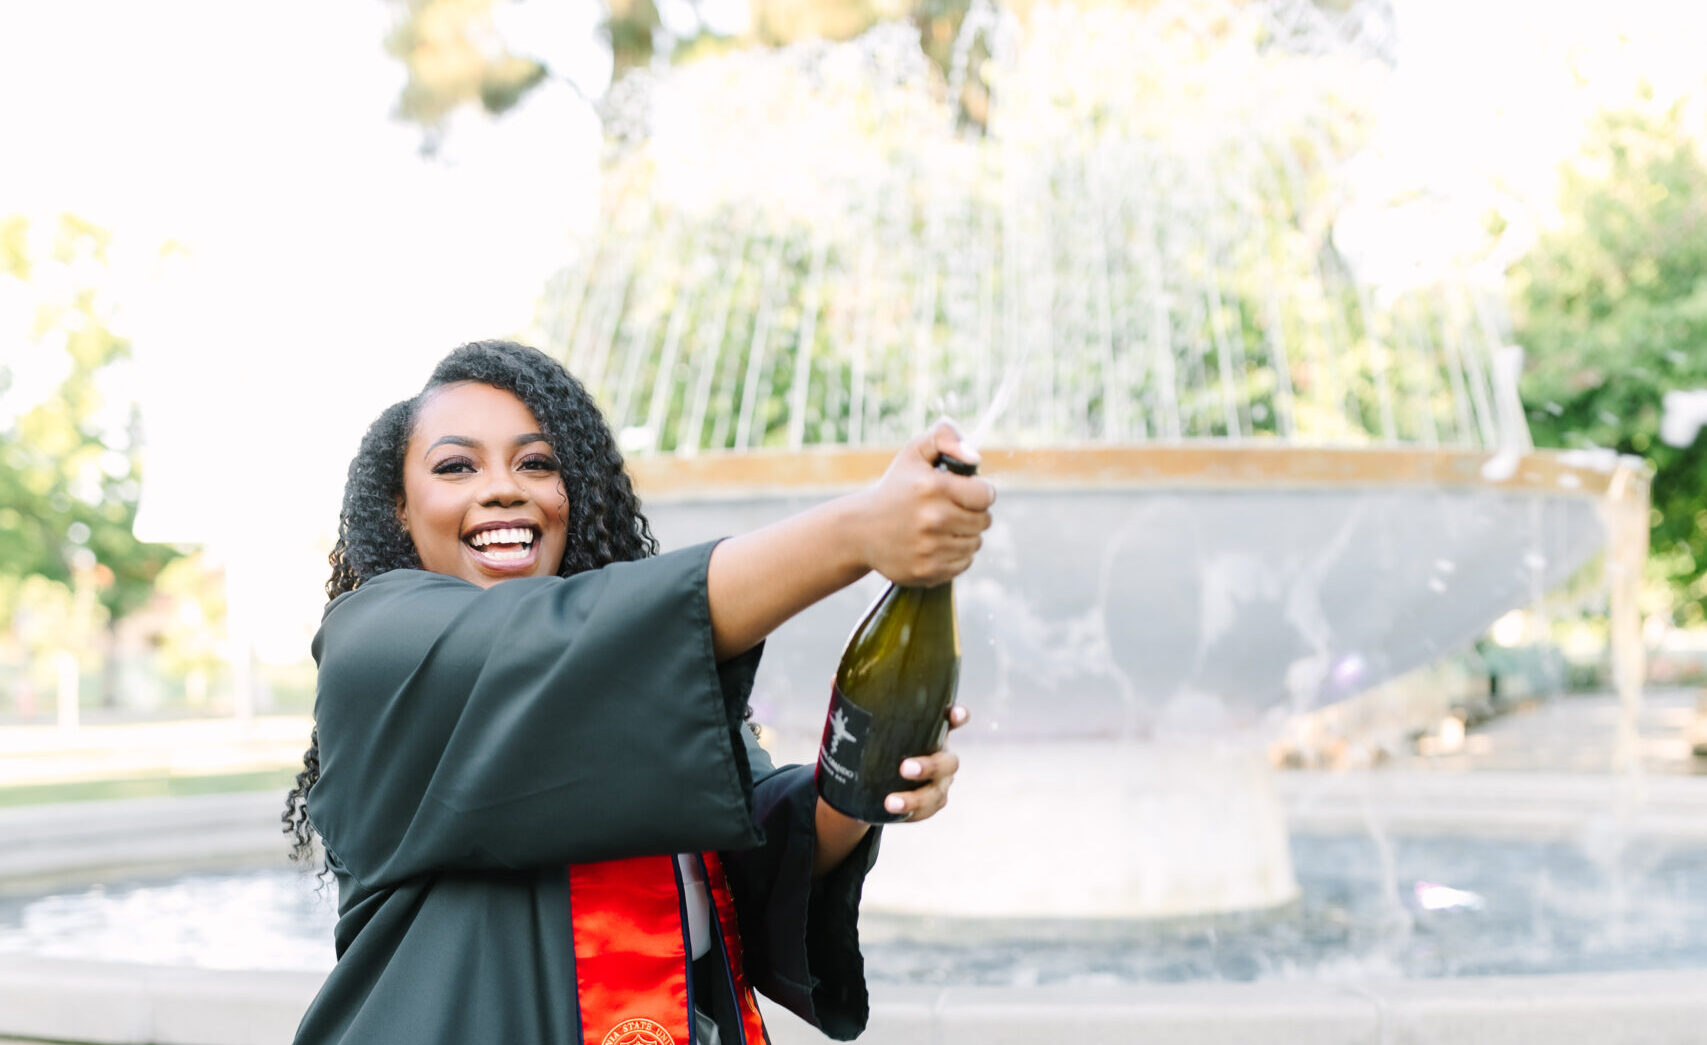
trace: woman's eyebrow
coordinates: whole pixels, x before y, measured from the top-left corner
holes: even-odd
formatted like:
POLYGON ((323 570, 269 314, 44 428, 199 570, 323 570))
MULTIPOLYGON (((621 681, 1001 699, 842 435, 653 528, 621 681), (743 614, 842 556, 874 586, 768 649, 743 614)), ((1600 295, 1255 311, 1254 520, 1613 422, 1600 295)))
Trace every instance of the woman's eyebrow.
POLYGON ((465 436, 455 435, 444 435, 427 447, 423 457, 439 446, 448 444, 476 450, 480 445, 477 441, 465 436))
MULTIPOLYGON (((446 435, 439 438, 426 449, 427 454, 439 446, 448 444, 473 449, 478 449, 480 445, 477 441, 465 436, 457 435, 446 435)), ((513 446, 520 447, 536 442, 549 442, 546 436, 539 432, 520 434, 513 441, 513 446)))

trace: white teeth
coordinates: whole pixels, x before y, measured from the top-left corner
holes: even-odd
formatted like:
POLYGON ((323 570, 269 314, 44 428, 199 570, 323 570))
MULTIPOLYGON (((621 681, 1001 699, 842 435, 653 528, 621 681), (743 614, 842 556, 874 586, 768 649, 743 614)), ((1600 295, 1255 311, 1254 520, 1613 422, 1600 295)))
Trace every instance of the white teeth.
POLYGON ((534 536, 532 529, 511 527, 487 530, 476 534, 469 539, 469 544, 478 549, 494 544, 519 544, 524 546, 520 554, 525 554, 533 542, 534 536))

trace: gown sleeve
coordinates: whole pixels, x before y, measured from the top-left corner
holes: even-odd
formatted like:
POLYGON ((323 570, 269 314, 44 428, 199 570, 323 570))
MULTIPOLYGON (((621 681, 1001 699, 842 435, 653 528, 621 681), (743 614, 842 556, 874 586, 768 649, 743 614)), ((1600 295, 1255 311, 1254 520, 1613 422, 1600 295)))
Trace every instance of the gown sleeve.
POLYGON ((875 826, 834 870, 816 881, 812 879, 817 799, 811 765, 774 768, 767 754, 746 734, 746 744, 755 779, 755 811, 765 839, 756 848, 722 854, 741 928, 744 961, 749 979, 757 989, 833 1039, 850 1041, 864 1030, 869 1014, 869 1001, 857 928, 858 910, 865 877, 877 859, 881 829, 875 826))
POLYGON ((568 577, 516 579, 485 589, 453 577, 409 569, 382 574, 330 603, 313 646, 319 670, 316 709, 322 774, 309 795, 309 818, 339 862, 355 880, 372 889, 436 871, 507 869, 604 860, 648 853, 744 849, 759 843, 742 717, 761 648, 718 665, 713 652, 706 575, 712 543, 568 577))

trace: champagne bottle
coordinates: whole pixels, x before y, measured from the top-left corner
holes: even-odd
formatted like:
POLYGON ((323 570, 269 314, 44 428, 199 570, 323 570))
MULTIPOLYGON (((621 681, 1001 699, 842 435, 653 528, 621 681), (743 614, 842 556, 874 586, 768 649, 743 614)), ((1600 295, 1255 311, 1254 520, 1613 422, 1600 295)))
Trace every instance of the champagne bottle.
MULTIPOLYGON (((887 812, 883 803, 888 793, 919 788, 922 782, 901 777, 898 769, 905 758, 934 752, 941 747, 958 682, 960 650, 952 581, 929 587, 889 586, 866 611, 844 650, 835 677, 815 775, 818 793, 831 807, 848 816, 871 823, 895 822, 904 816, 887 812)), ((936 464, 960 475, 974 475, 977 467, 941 454, 936 464)))

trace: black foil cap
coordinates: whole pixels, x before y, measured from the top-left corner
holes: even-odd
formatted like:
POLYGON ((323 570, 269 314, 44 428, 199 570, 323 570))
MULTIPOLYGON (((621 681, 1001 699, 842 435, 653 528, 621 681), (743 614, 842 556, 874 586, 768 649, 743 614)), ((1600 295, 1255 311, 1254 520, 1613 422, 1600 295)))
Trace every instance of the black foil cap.
POLYGON ((945 469, 957 475, 964 476, 971 476, 977 473, 977 465, 965 462, 946 454, 939 453, 934 463, 936 467, 945 469))

